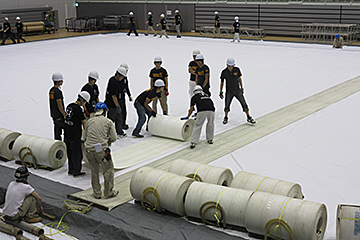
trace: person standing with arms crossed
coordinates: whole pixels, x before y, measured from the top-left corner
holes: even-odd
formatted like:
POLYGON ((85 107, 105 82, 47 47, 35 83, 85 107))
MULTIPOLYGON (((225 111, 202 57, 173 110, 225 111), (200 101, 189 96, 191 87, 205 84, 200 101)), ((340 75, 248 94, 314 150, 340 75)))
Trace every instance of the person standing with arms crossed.
POLYGON ((223 121, 223 125, 228 123, 228 114, 230 110, 230 107, 233 97, 236 97, 240 103, 243 109, 247 116, 247 122, 254 124, 257 122, 250 116, 249 112, 249 108, 244 97, 244 90, 241 76, 243 76, 239 68, 235 66, 235 60, 230 57, 226 61, 227 66, 221 73, 220 80, 221 78, 220 91, 219 97, 222 99, 224 98, 223 91, 222 92, 225 79, 226 81, 225 106, 224 110, 225 112, 225 116, 223 121))
POLYGON ((196 77, 196 85, 200 85, 205 93, 210 97, 211 95, 209 88, 210 90, 210 70, 208 66, 204 64, 204 58, 202 54, 198 54, 195 59, 196 62, 198 66, 195 71, 196 77))
POLYGON ((120 82, 127 76, 126 69, 122 67, 119 67, 116 72, 115 75, 110 78, 108 82, 106 93, 105 103, 107 106, 109 110, 107 114, 107 117, 112 120, 115 124, 117 135, 118 138, 122 138, 126 137, 126 133, 123 130, 123 122, 122 111, 119 103, 120 101, 121 91, 121 87, 120 82))
POLYGON ((50 112, 50 116, 52 117, 54 126, 54 139, 57 140, 62 140, 61 136, 64 128, 64 118, 66 115, 64 107, 64 100, 62 92, 60 88, 63 83, 64 78, 62 74, 58 72, 57 72, 52 75, 52 79, 54 84, 52 88, 51 88, 49 92, 50 112))
MULTIPOLYGON (((149 75, 150 79, 150 89, 154 88, 154 83, 159 79, 163 81, 165 86, 165 90, 161 92, 160 99, 162 100, 162 104, 164 105, 163 111, 163 115, 168 115, 168 111, 167 96, 169 95, 168 86, 168 74, 166 70, 162 66, 161 68, 162 61, 161 57, 155 57, 154 60, 155 67, 151 70, 149 75)), ((157 103, 159 98, 155 98, 153 101, 152 108, 153 109, 156 114, 157 112, 157 103)))
POLYGON ((98 72, 94 71, 91 71, 88 75, 88 83, 86 84, 82 87, 81 91, 85 91, 89 93, 90 95, 90 99, 89 103, 86 103, 85 106, 85 116, 88 118, 93 117, 95 113, 94 108, 97 102, 98 104, 99 100, 99 89, 97 84, 95 82, 99 80, 99 76, 98 72))
POLYGON ((180 28, 183 21, 181 15, 179 14, 179 10, 175 10, 175 17, 174 21, 177 33, 177 38, 181 38, 180 28))
POLYGON ((152 12, 149 11, 148 14, 148 19, 145 23, 145 25, 148 24, 147 33, 146 31, 145 36, 149 36, 148 35, 150 31, 151 30, 154 34, 154 38, 157 35, 153 27, 153 19, 152 12))
POLYGON ((85 155, 89 161, 91 172, 91 182, 94 198, 100 199, 102 196, 101 186, 99 180, 99 170, 101 164, 104 178, 104 194, 105 198, 111 198, 118 195, 119 191, 114 191, 114 167, 110 151, 110 144, 116 141, 116 132, 114 124, 111 120, 105 117, 108 109, 105 103, 100 102, 95 105, 95 116, 88 120, 86 126, 84 133, 85 144, 85 155))

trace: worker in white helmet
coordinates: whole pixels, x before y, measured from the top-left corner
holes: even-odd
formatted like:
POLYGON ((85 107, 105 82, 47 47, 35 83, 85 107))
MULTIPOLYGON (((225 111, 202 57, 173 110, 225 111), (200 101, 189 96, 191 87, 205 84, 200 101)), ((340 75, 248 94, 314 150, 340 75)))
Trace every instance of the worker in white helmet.
POLYGON ((183 21, 183 20, 179 12, 179 10, 175 10, 175 16, 174 20, 175 26, 177 33, 177 38, 181 38, 180 28, 183 21))
POLYGON ((11 26, 9 22, 9 20, 6 16, 4 19, 3 28, 3 39, 1 45, 4 45, 7 38, 10 38, 12 40, 13 44, 16 44, 16 42, 13 35, 11 30, 11 26))
POLYGON ((204 63, 204 56, 201 54, 197 54, 197 57, 196 55, 195 60, 198 65, 198 66, 195 71, 196 77, 196 85, 200 85, 205 93, 210 96, 211 96, 210 89, 210 68, 205 64, 204 63))
POLYGON ((153 19, 152 12, 149 11, 148 14, 148 19, 145 23, 145 25, 148 24, 147 33, 146 31, 145 36, 149 36, 148 35, 151 30, 154 34, 154 38, 157 35, 153 27, 153 21, 154 21, 153 19))
POLYGON ((225 105, 224 112, 225 110, 225 116, 223 121, 223 125, 228 123, 228 114, 230 110, 230 105, 234 97, 239 101, 241 105, 243 110, 247 116, 247 122, 252 123, 250 124, 255 124, 256 122, 249 113, 249 108, 246 102, 244 95, 244 90, 243 83, 241 78, 242 74, 239 68, 235 66, 235 61, 233 57, 228 58, 226 63, 226 67, 221 73, 220 80, 221 78, 220 91, 219 96, 222 100, 224 98, 223 91, 223 87, 226 79, 225 105))
POLYGON ((81 107, 84 107, 85 103, 89 103, 91 98, 90 94, 86 91, 83 91, 78 94, 77 99, 75 102, 69 104, 66 108, 66 116, 64 121, 65 125, 64 132, 64 141, 66 145, 68 161, 68 174, 76 177, 85 175, 85 172, 81 172, 83 155, 81 144, 82 131, 86 126, 85 116, 81 107))
POLYGON ((88 118, 93 117, 95 113, 94 109, 97 102, 98 104, 99 100, 99 94, 100 94, 98 86, 96 83, 99 79, 99 75, 97 71, 90 71, 88 75, 88 83, 87 83, 82 87, 81 91, 85 91, 89 93, 90 95, 90 99, 89 103, 86 103, 84 108, 85 116, 88 118))
MULTIPOLYGON (((155 67, 151 70, 149 75, 150 79, 150 89, 154 88, 156 80, 160 79, 160 80, 164 82, 165 88, 165 90, 161 92, 160 99, 163 102, 161 103, 164 107, 163 112, 164 115, 168 115, 168 111, 167 96, 169 95, 168 74, 166 69, 161 66, 162 62, 162 58, 158 56, 154 58, 154 63, 155 67)), ((160 98, 156 98, 153 100, 152 109, 153 109, 156 114, 157 112, 157 107, 158 99, 160 98)))
POLYGON ((131 94, 129 86, 128 74, 129 68, 128 64, 124 63, 121 63, 120 66, 121 67, 125 68, 127 76, 121 81, 120 82, 120 93, 119 104, 122 112, 123 124, 123 129, 125 130, 129 129, 129 127, 127 123, 126 124, 127 116, 126 99, 125 100, 126 96, 127 95, 130 102, 133 100, 131 94))
POLYGON ((169 30, 169 28, 167 24, 167 22, 165 18, 165 15, 163 14, 161 14, 160 17, 161 18, 159 23, 155 26, 160 26, 161 24, 161 26, 162 31, 161 29, 160 39, 164 34, 166 38, 169 38, 166 32, 166 30, 169 30))
POLYGON ((138 33, 136 29, 136 24, 133 12, 130 12, 129 15, 130 19, 129 17, 128 25, 130 22, 130 29, 127 35, 127 36, 131 36, 130 35, 133 31, 135 35, 138 36, 138 33))
POLYGON ((193 91, 193 95, 191 99, 190 107, 188 111, 188 115, 186 117, 182 117, 181 120, 185 120, 189 118, 193 112, 195 105, 198 110, 195 125, 192 133, 191 140, 190 148, 193 149, 198 144, 201 132, 202 127, 206 119, 207 120, 206 129, 206 139, 209 144, 213 144, 214 132, 214 127, 215 109, 214 104, 209 95, 205 93, 200 85, 196 85, 193 91))
POLYGON ((52 117, 54 126, 54 139, 57 140, 62 140, 61 136, 64 128, 64 118, 66 114, 65 112, 64 103, 64 98, 61 89, 61 87, 64 81, 64 78, 62 74, 58 72, 55 72, 52 76, 53 83, 53 87, 49 90, 50 116, 52 117))
POLYGON ((138 116, 138 120, 137 124, 132 133, 132 136, 136 138, 143 138, 144 136, 140 134, 142 127, 146 121, 146 115, 148 116, 148 120, 151 117, 156 117, 156 113, 149 105, 150 102, 157 98, 159 98, 163 111, 165 110, 164 105, 161 99, 161 93, 164 92, 165 88, 165 83, 160 79, 159 79, 155 81, 153 88, 144 91, 137 97, 135 101, 134 106, 136 109, 138 116))
POLYGON ((232 42, 236 41, 240 42, 240 38, 239 36, 241 27, 240 29, 240 26, 239 17, 237 16, 234 17, 234 22, 232 27, 231 30, 235 29, 234 30, 234 40, 233 38, 232 42))
POLYGON ((214 13, 215 17, 214 20, 215 20, 213 32, 215 38, 216 34, 219 38, 220 36, 220 19, 218 11, 215 11, 214 13))
POLYGON ((115 124, 115 126, 117 134, 117 138, 123 138, 127 136, 123 129, 124 122, 123 121, 121 106, 120 107, 121 87, 120 82, 124 80, 127 76, 127 72, 125 68, 123 67, 119 67, 116 72, 114 76, 113 76, 109 79, 106 91, 105 103, 107 106, 109 110, 107 113, 107 117, 112 120, 115 124))
POLYGON ((20 42, 21 39, 24 43, 25 42, 27 41, 22 37, 23 31, 23 23, 21 21, 20 17, 18 17, 20 16, 16 17, 16 22, 14 27, 13 29, 14 31, 16 27, 17 31, 17 43, 21 43, 20 42))
POLYGON ((193 94, 193 90, 196 85, 196 75, 195 71, 198 66, 195 60, 196 56, 201 53, 200 52, 198 49, 194 49, 192 53, 193 60, 189 62, 188 67, 188 72, 190 73, 189 88, 189 94, 190 98, 191 98, 193 94))

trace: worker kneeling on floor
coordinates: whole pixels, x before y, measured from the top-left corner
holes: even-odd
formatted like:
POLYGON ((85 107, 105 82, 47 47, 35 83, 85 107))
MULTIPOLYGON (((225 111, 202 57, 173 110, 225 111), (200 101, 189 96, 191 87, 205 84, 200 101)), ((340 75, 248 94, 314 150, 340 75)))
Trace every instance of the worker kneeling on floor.
POLYGON ((20 220, 24 219, 26 222, 33 223, 39 222, 43 219, 37 214, 42 214, 44 211, 42 206, 42 202, 41 198, 37 192, 30 185, 28 181, 28 176, 31 174, 25 166, 22 166, 16 169, 15 174, 16 181, 12 181, 8 186, 5 199, 5 205, 3 211, 7 219, 12 220, 20 220))
POLYGON ((86 127, 84 133, 86 156, 89 161, 91 170, 91 182, 93 190, 93 195, 95 199, 100 199, 102 195, 101 187, 99 179, 99 171, 100 165, 102 165, 104 180, 104 194, 105 198, 115 197, 120 192, 114 190, 114 167, 110 152, 110 144, 116 141, 117 137, 114 123, 109 119, 105 117, 108 110, 108 108, 105 103, 100 102, 95 105, 95 116, 87 121, 86 127))

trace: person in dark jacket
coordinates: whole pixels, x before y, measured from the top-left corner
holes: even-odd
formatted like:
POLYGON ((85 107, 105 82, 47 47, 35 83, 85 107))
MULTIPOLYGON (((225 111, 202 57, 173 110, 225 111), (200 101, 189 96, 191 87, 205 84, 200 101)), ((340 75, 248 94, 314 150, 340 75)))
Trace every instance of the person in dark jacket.
POLYGON ((13 44, 16 44, 16 42, 13 35, 11 31, 11 26, 9 22, 9 20, 6 16, 4 19, 3 28, 3 39, 1 45, 4 45, 7 38, 10 38, 12 40, 13 44))
POLYGON ((129 14, 130 18, 128 22, 129 24, 130 22, 130 29, 127 35, 130 36, 130 35, 133 31, 135 35, 138 36, 138 33, 136 29, 136 25, 134 16, 133 12, 130 12, 129 14))
POLYGON ((26 42, 26 40, 22 37, 23 31, 23 23, 21 21, 20 17, 16 17, 16 21, 15 25, 13 29, 15 30, 16 27, 17 31, 17 43, 20 43, 20 40, 23 40, 21 41, 26 42))

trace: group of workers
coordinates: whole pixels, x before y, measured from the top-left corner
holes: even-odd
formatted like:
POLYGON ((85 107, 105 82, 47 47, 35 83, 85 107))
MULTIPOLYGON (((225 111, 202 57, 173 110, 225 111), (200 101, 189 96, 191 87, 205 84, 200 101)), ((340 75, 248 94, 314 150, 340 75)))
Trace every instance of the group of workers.
MULTIPOLYGON (((165 14, 161 13, 163 14, 160 14, 160 18, 159 23, 156 24, 156 26, 161 26, 161 30, 160 37, 164 36, 169 39, 169 37, 165 31, 170 29, 169 28, 167 21, 165 17, 165 14)), ((153 15, 151 11, 149 11, 148 14, 148 18, 144 25, 148 26, 146 31, 145 36, 148 36, 150 31, 154 34, 153 37, 157 36, 157 34, 153 27, 154 25, 154 19, 153 15)), ((173 22, 175 24, 175 28, 177 33, 177 38, 181 38, 181 33, 180 29, 183 22, 183 20, 180 14, 179 10, 175 10, 175 16, 173 22)), ((129 19, 128 23, 130 24, 130 29, 127 35, 130 36, 131 33, 134 33, 137 37, 138 35, 136 28, 136 24, 134 14, 135 13, 131 12, 129 14, 129 19)))
POLYGON ((1 29, 0 30, 3 34, 1 45, 4 45, 6 40, 6 39, 10 38, 14 45, 16 43, 12 30, 17 30, 17 43, 21 43, 20 42, 21 39, 24 43, 25 42, 27 41, 22 37, 23 31, 23 24, 21 21, 20 17, 19 16, 15 18, 16 22, 15 25, 13 29, 11 29, 11 26, 7 17, 4 18, 3 28, 1 29))

